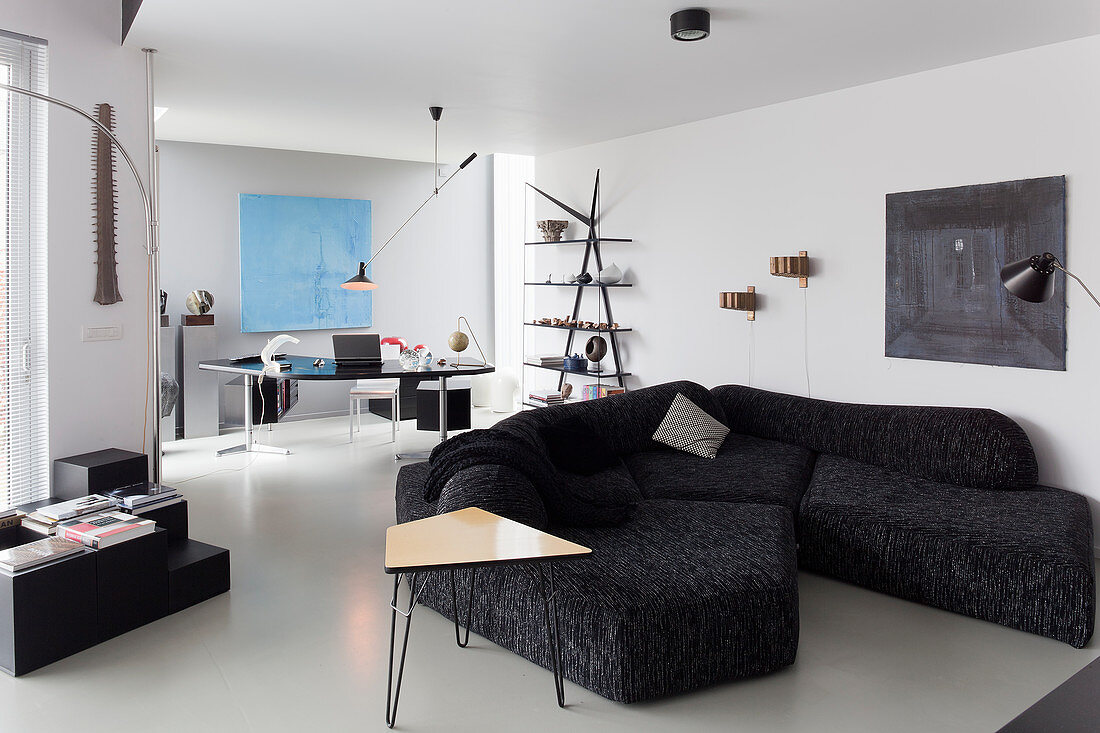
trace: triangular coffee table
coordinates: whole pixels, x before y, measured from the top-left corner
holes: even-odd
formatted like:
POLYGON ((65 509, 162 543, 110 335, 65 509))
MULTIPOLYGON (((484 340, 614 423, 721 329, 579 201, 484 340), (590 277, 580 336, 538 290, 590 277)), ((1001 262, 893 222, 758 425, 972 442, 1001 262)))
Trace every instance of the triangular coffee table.
POLYGON ((448 571, 454 614, 456 641, 461 648, 468 643, 473 601, 473 591, 477 568, 513 564, 529 567, 536 580, 543 604, 558 704, 564 708, 564 686, 553 582, 553 562, 590 554, 591 549, 474 507, 388 527, 386 539, 385 572, 395 575, 391 612, 391 630, 386 720, 391 729, 395 722, 412 615, 427 580, 421 574, 448 571), (455 570, 470 569, 470 584, 466 617, 465 641, 460 636, 455 570), (399 612, 406 620, 396 685, 393 679, 397 616, 399 612), (408 610, 398 608, 398 593, 402 575, 409 575, 410 594, 408 610))

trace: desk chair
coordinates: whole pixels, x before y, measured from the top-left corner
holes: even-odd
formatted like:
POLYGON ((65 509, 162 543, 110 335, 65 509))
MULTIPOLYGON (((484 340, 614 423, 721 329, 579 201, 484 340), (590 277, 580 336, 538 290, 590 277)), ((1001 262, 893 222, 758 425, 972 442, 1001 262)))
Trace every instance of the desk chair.
POLYGON ((391 399, 391 442, 396 442, 396 433, 400 428, 400 402, 399 397, 400 379, 391 379, 389 380, 358 380, 349 393, 349 441, 354 441, 354 431, 361 428, 361 399, 391 399))

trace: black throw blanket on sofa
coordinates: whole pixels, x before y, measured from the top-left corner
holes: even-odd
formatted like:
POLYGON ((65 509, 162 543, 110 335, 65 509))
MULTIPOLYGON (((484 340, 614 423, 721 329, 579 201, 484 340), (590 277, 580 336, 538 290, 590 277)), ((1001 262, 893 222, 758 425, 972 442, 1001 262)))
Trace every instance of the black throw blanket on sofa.
POLYGON ((444 486, 455 474, 466 468, 482 465, 499 465, 514 469, 529 479, 540 492, 546 476, 553 471, 552 465, 544 459, 523 439, 513 434, 501 430, 485 429, 475 429, 450 438, 433 449, 429 459, 429 472, 425 488, 424 499, 430 503, 437 501, 444 486))
POLYGON ((464 468, 487 465, 504 466, 515 470, 530 481, 541 498, 552 521, 567 526, 616 526, 627 520, 640 494, 619 458, 615 458, 615 466, 602 473, 587 475, 574 474, 555 465, 543 450, 536 448, 527 440, 511 432, 489 428, 474 430, 457 435, 434 448, 429 459, 429 469, 423 498, 431 504, 438 500, 445 485, 464 468))

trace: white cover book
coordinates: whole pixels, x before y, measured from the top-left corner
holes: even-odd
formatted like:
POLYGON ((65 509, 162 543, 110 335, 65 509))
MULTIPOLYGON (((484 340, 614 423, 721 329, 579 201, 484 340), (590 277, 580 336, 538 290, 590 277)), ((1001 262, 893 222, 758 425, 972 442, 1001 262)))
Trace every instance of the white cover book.
POLYGON ((15 572, 68 556, 83 550, 82 544, 54 537, 47 538, 11 548, 0 552, 0 569, 15 572))
POLYGON ((50 519, 60 521, 109 508, 112 504, 108 497, 96 494, 86 496, 58 503, 39 508, 36 512, 50 519))

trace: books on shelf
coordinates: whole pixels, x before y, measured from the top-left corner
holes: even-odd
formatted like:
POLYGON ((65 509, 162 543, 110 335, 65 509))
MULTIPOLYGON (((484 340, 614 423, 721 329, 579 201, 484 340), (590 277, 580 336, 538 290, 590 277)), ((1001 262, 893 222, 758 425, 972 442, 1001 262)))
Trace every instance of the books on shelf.
POLYGON ((608 385, 596 384, 583 385, 581 392, 581 399, 584 401, 600 398, 616 394, 621 394, 625 393, 625 388, 608 385))
POLYGON ((111 491, 107 494, 114 506, 125 511, 133 513, 171 505, 177 503, 182 500, 182 496, 173 488, 167 486, 144 483, 111 491))
POLYGON ((80 543, 90 548, 98 550, 152 533, 155 528, 155 522, 132 515, 119 512, 104 512, 61 522, 57 525, 57 537, 80 543))
POLYGON ((526 363, 544 366, 554 366, 559 367, 563 366, 565 357, 561 354, 538 354, 526 356, 526 363))
POLYGON ((557 390, 532 390, 528 396, 530 400, 537 403, 550 405, 555 404, 562 404, 566 401, 561 391, 557 390))
POLYGON ((27 516, 26 512, 22 512, 17 509, 9 509, 3 513, 3 516, 0 516, 0 529, 7 529, 10 527, 17 527, 23 523, 23 517, 27 516))
POLYGON ((23 517, 21 521, 22 526, 26 528, 44 535, 54 535, 58 521, 45 516, 36 511, 23 517))
POLYGON ((48 537, 43 539, 14 547, 0 552, 0 568, 9 572, 15 572, 33 567, 83 551, 83 546, 79 543, 55 537, 48 537))
POLYGON ((98 494, 90 494, 90 495, 41 507, 34 513, 56 522, 69 519, 86 514, 100 511, 110 508, 111 502, 108 497, 98 494))

